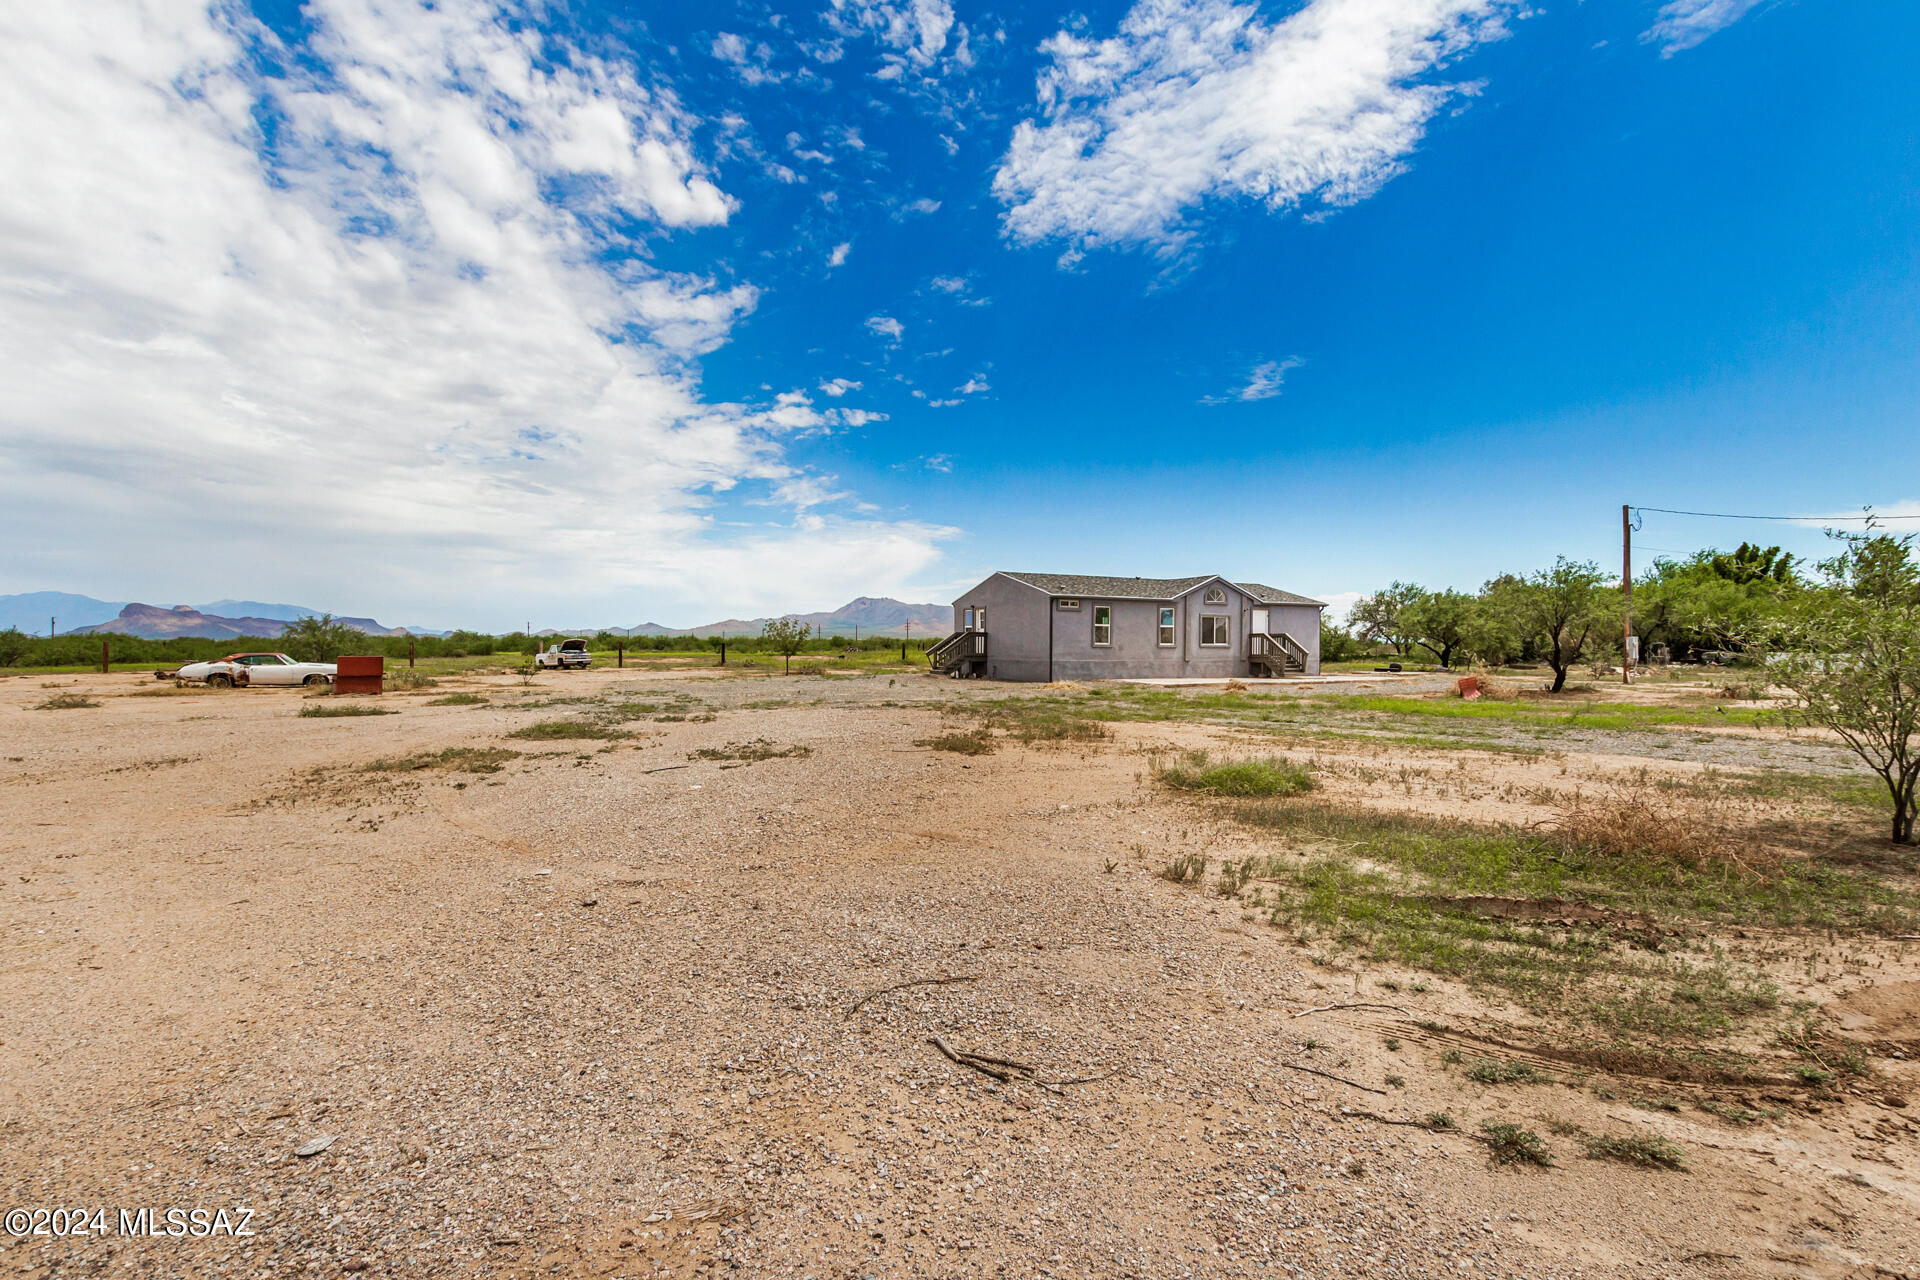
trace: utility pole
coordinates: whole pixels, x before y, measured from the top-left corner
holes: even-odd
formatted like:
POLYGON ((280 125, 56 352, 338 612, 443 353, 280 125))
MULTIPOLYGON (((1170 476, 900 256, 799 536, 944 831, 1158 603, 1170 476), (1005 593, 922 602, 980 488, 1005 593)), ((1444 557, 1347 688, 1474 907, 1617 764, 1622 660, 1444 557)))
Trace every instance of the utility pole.
POLYGON ((1631 536, 1630 507, 1624 503, 1622 507, 1623 603, 1622 685, 1630 684, 1630 676, 1633 663, 1631 653, 1633 637, 1631 618, 1631 536))

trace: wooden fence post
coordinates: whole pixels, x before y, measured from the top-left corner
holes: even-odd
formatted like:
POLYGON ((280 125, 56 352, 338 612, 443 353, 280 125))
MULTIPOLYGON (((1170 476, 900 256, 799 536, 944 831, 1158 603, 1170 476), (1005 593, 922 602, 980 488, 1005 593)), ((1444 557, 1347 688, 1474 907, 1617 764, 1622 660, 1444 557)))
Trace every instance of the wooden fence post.
POLYGON ((617 666, 624 669, 624 641, 616 641, 617 657, 617 666))
POLYGON ((102 673, 108 673, 110 669, 109 642, 104 636, 102 640, 101 657, 101 669, 102 673))
POLYGON ((408 657, 410 670, 415 666, 415 639, 410 634, 409 639, 409 650, 408 657))

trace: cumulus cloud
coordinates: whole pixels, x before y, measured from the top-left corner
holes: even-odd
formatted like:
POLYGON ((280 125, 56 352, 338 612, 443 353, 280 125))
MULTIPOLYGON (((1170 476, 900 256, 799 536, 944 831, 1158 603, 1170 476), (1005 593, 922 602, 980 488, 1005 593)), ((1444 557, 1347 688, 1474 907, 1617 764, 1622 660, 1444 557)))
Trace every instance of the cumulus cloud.
POLYGON ((0 188, 0 499, 14 528, 61 528, 61 537, 12 545, 9 572, 135 598, 163 585, 149 559, 104 582, 102 569, 131 538, 173 548, 164 582, 170 596, 271 594, 328 602, 349 582, 381 608, 488 625, 487 597, 506 586, 531 604, 615 586, 798 606, 919 573, 945 530, 824 517, 718 538, 711 510, 718 494, 777 489, 814 508, 827 490, 786 459, 787 441, 850 419, 795 398, 750 405, 705 399, 692 358, 719 345, 758 298, 750 283, 651 266, 645 240, 727 222, 735 207, 694 154, 694 122, 669 90, 478 0, 310 0, 296 48, 232 7, 161 0, 0 8, 0 171, 33 177, 0 188), (278 549, 273 556, 211 554, 249 545, 278 549))
POLYGON ((1658 45, 1664 58, 1699 45, 1714 34, 1738 21, 1760 5, 1763 0, 1669 0, 1658 12, 1655 23, 1641 36, 1643 42, 1658 45))
POLYGON ((829 255, 828 264, 830 268, 836 268, 844 264, 848 257, 851 247, 851 242, 843 242, 834 246, 829 255))
POLYGON ((1284 360, 1263 362, 1254 366, 1246 383, 1228 394, 1204 397, 1202 403, 1211 404, 1260 401, 1274 397, 1281 393, 1286 374, 1303 363, 1298 357, 1290 357, 1284 360))
POLYGON ((1254 7, 1217 0, 1138 0, 1110 39, 1090 40, 1063 30, 1042 45, 1051 60, 1038 80, 1039 118, 1020 122, 994 179, 994 192, 1005 203, 1004 230, 1018 242, 1065 240, 1071 254, 1097 247, 1146 245, 1171 254, 1188 242, 1197 209, 1212 200, 1250 197, 1279 212, 1311 203, 1332 207, 1358 202, 1401 171, 1436 111, 1474 86, 1438 81, 1432 73, 1481 43, 1502 37, 1520 0, 1313 0, 1284 18, 1266 22, 1254 7))
POLYGON ((900 321, 893 317, 882 314, 875 314, 867 319, 865 323, 866 328, 875 334, 886 338, 892 343, 897 344, 903 336, 904 327, 900 321))
POLYGON ((832 398, 839 398, 844 396, 848 391, 861 389, 863 384, 859 381, 842 378, 835 378, 820 384, 820 388, 823 393, 832 398))

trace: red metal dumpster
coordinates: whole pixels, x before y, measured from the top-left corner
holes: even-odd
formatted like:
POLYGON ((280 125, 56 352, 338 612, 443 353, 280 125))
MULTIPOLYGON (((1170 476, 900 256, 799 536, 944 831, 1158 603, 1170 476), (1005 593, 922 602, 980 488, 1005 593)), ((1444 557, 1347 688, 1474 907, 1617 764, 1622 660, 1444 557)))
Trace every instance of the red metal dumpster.
POLYGON ((384 660, 382 656, 352 656, 342 655, 337 660, 337 669, 333 687, 335 693, 383 693, 384 660))

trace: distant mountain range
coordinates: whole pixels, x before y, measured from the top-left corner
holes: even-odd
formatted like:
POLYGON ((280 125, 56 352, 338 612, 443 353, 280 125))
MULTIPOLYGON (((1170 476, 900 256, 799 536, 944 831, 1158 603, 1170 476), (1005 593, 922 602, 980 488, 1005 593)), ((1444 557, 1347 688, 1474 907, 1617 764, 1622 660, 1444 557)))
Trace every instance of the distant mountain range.
MULTIPOLYGON (((221 600, 199 605, 156 606, 133 602, 110 602, 58 591, 0 595, 0 630, 11 628, 44 635, 51 619, 60 634, 124 634, 148 638, 278 636, 289 623, 325 612, 303 606, 244 600, 221 600)), ((950 605, 908 604, 889 598, 860 597, 835 610, 797 615, 825 636, 928 636, 948 634, 953 620, 950 605)), ((769 617, 731 618, 691 628, 673 628, 650 622, 631 627, 587 627, 566 631, 545 628, 538 634, 593 634, 602 630, 639 635, 689 635, 698 637, 759 634, 769 617)), ((444 635, 448 633, 420 627, 386 628, 370 617, 336 617, 338 621, 371 635, 444 635)))
MULTIPOLYGON (((279 636, 289 623, 325 612, 296 605, 227 600, 196 606, 182 605, 165 608, 134 602, 109 602, 71 593, 37 592, 0 596, 0 629, 12 628, 44 635, 50 622, 60 634, 118 634, 160 639, 184 636, 216 638, 279 636)), ((373 618, 337 617, 338 621, 370 635, 445 634, 421 628, 386 628, 373 618)))
MULTIPOLYGON (((844 636, 913 635, 917 636, 946 635, 952 630, 952 607, 932 604, 908 604, 889 598, 860 597, 837 609, 796 615, 803 621, 817 628, 822 635, 844 636)), ((732 618, 691 628, 670 628, 651 622, 626 629, 633 635, 691 635, 697 637, 758 634, 770 617, 746 619, 732 618)))

